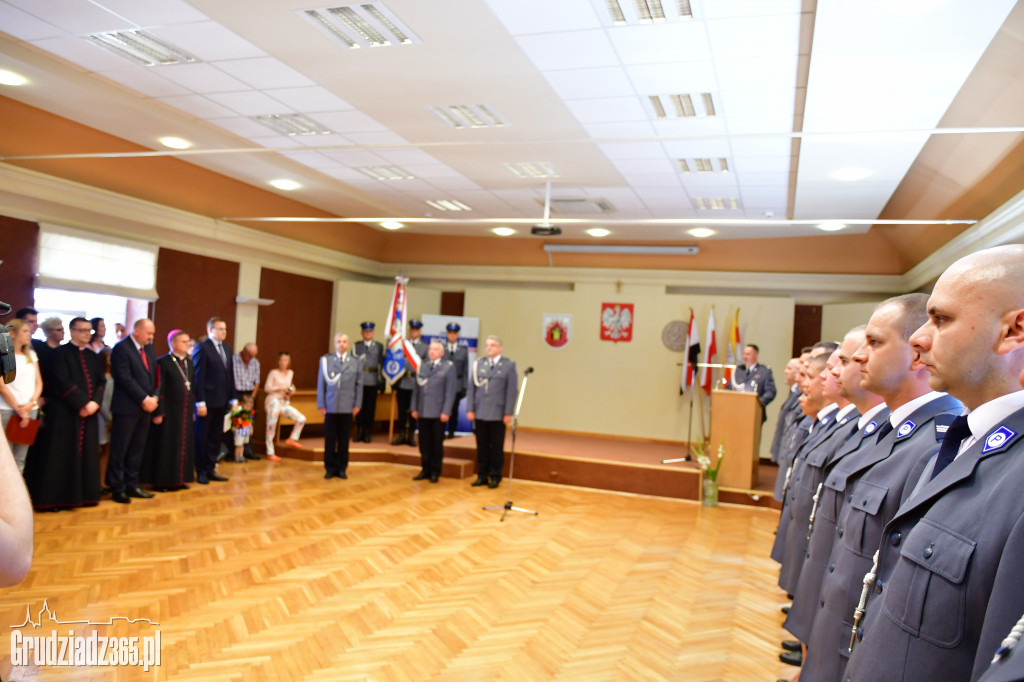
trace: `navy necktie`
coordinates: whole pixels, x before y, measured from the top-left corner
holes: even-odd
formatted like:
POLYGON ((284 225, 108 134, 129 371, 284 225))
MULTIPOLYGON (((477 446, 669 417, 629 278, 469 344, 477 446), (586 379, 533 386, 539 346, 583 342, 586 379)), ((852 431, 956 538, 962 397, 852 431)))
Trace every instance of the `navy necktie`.
POLYGON ((933 479, 942 471, 951 464, 957 455, 963 440, 971 435, 967 415, 960 415, 950 424, 938 452, 931 478, 933 479))
POLYGON ((876 438, 876 443, 880 443, 881 441, 888 433, 892 431, 894 427, 889 419, 886 419, 885 423, 879 428, 877 437, 876 438))

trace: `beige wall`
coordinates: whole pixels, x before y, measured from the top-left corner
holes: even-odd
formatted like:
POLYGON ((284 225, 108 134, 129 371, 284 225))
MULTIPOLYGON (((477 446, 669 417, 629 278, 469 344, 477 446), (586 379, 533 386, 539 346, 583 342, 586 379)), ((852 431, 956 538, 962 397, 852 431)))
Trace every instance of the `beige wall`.
POLYGON ((867 302, 836 304, 827 304, 822 306, 822 339, 840 341, 851 328, 867 323, 878 301, 867 302))
MULTIPOLYGON (((739 305, 742 340, 759 344, 762 362, 772 367, 779 383, 792 341, 794 304, 791 298, 689 295, 668 295, 661 286, 625 284, 618 293, 615 284, 578 284, 573 291, 474 287, 466 288, 465 315, 481 318, 481 337, 494 333, 503 339, 505 352, 523 369, 535 367, 520 418, 521 425, 550 429, 682 441, 686 439, 690 396, 678 394, 683 352, 672 352, 661 343, 662 328, 672 320, 687 320, 692 305, 699 327, 703 346, 710 306, 715 308, 719 357, 722 362, 732 314, 739 305), (622 302, 636 305, 632 342, 614 343, 599 340, 601 303, 622 302), (559 350, 548 348, 543 342, 541 330, 543 313, 572 313, 574 334, 568 346, 559 350)), ((767 453, 781 399, 777 399, 770 407, 761 453, 767 453)), ((699 432, 699 418, 695 410, 693 441, 699 432)))
MULTIPOLYGON (((335 284, 333 327, 334 331, 348 334, 353 343, 360 340, 360 324, 364 321, 373 321, 376 325, 376 339, 384 343, 384 334, 383 329, 394 292, 394 283, 382 284, 359 281, 338 280, 335 284)), ((407 289, 408 302, 407 309, 410 321, 424 314, 440 314, 441 291, 419 287, 410 284, 407 289)), ((333 350, 332 338, 324 340, 326 351, 333 350)))

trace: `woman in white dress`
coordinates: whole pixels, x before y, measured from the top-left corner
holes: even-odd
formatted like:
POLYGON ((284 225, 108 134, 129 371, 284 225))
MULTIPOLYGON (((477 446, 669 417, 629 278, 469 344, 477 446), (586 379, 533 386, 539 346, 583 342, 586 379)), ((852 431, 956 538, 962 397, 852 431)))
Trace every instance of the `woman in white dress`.
POLYGON ((295 421, 291 434, 285 442, 290 447, 303 448, 299 440, 306 418, 295 408, 291 406, 289 401, 296 388, 293 383, 294 373, 290 368, 291 358, 288 352, 280 352, 278 359, 278 367, 269 371, 265 381, 266 437, 267 458, 273 462, 280 459, 275 453, 274 439, 279 419, 282 415, 295 421))
MULTIPOLYGON (((32 349, 31 340, 31 326, 23 320, 15 319, 8 326, 13 341, 16 364, 16 378, 10 385, 0 381, 0 422, 5 430, 11 418, 21 419, 25 426, 29 420, 38 417, 38 402, 42 391, 43 385, 36 354, 32 349)), ((19 470, 23 472, 29 445, 11 443, 11 448, 19 470)))

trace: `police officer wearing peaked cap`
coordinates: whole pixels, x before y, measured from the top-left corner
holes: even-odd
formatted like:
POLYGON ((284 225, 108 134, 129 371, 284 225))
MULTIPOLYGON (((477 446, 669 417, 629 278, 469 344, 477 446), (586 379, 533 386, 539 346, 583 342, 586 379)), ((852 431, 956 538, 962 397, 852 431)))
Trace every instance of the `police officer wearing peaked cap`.
POLYGON ((451 410, 451 418, 447 425, 447 438, 453 438, 457 429, 459 404, 466 395, 467 391, 468 363, 468 351, 466 347, 458 343, 459 333, 462 329, 457 322, 451 322, 446 326, 447 340, 444 344, 445 359, 452 363, 456 372, 456 394, 451 410))
POLYGON ((382 392, 384 387, 383 378, 381 374, 385 350, 383 345, 373 339, 374 335, 375 324, 371 321, 361 323, 362 336, 363 340, 356 343, 354 347, 355 354, 363 360, 363 392, 362 409, 357 418, 357 432, 354 441, 370 443, 375 414, 377 392, 382 392))

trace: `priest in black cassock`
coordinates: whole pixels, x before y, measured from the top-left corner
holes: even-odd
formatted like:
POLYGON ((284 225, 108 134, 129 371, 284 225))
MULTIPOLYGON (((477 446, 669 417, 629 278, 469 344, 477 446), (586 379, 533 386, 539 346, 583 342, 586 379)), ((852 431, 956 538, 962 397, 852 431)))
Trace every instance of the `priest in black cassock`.
POLYGON ((45 406, 45 429, 41 431, 40 447, 34 448, 26 465, 25 474, 34 507, 41 512, 98 504, 100 497, 98 438, 98 413, 106 383, 101 358, 87 346, 91 338, 92 326, 88 320, 77 316, 70 322, 71 342, 58 347, 50 354, 48 377, 52 385, 49 394, 53 397, 45 406))
POLYGON ((158 408, 154 413, 141 479, 159 492, 188 489, 187 482, 194 481, 194 413, 195 409, 194 378, 195 369, 188 351, 190 339, 189 334, 180 330, 174 330, 167 336, 171 352, 157 359, 157 393, 160 399, 158 408))

